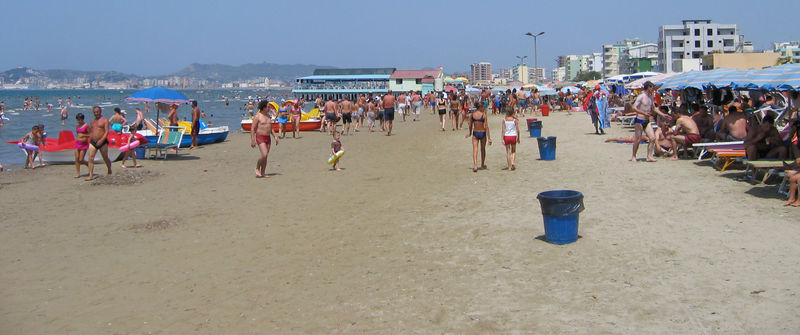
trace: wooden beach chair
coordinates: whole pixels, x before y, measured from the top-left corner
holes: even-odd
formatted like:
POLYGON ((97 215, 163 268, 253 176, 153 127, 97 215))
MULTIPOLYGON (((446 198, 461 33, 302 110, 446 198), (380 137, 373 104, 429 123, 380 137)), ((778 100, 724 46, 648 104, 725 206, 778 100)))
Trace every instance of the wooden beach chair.
POLYGON ((716 158, 716 161, 714 162, 715 168, 717 168, 724 172, 731 165, 735 162, 743 160, 746 156, 745 150, 723 150, 713 149, 711 150, 716 158))
POLYGON ((185 131, 185 127, 180 127, 169 126, 165 127, 162 127, 156 142, 149 144, 147 148, 148 152, 148 157, 150 152, 154 152, 153 157, 158 158, 166 159, 170 150, 175 150, 175 154, 177 155, 185 131))

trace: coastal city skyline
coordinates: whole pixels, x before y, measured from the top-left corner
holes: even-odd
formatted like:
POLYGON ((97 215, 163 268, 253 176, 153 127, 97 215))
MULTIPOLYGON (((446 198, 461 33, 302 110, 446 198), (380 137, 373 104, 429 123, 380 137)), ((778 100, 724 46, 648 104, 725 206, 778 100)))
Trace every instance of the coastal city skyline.
POLYGON ((355 1, 330 4, 321 2, 302 7, 286 3, 230 2, 221 10, 210 3, 169 2, 113 3, 85 1, 67 4, 43 1, 2 4, 4 13, 36 13, 41 7, 60 14, 32 25, 25 15, 7 15, 5 25, 19 31, 0 36, 0 43, 6 46, 0 65, 1 71, 23 66, 39 69, 66 69, 92 71, 115 71, 143 76, 167 75, 193 63, 238 65, 247 63, 306 64, 340 67, 393 67, 409 69, 443 66, 447 72, 469 72, 470 64, 487 61, 496 69, 512 67, 524 55, 531 66, 537 57, 548 78, 559 55, 600 53, 602 45, 637 38, 643 42, 656 43, 660 25, 678 24, 685 19, 707 19, 717 23, 736 24, 745 40, 752 42, 755 51, 769 49, 771 43, 799 39, 791 28, 792 14, 800 11, 800 4, 789 1, 773 1, 753 6, 751 2, 733 1, 724 5, 680 1, 660 6, 643 3, 618 2, 599 8, 595 2, 575 1, 570 4, 507 2, 490 14, 475 7, 487 4, 476 2, 441 3, 409 2, 402 8, 391 8, 382 4, 355 1), (538 38, 538 55, 534 55, 533 40, 525 32, 546 33, 538 38))

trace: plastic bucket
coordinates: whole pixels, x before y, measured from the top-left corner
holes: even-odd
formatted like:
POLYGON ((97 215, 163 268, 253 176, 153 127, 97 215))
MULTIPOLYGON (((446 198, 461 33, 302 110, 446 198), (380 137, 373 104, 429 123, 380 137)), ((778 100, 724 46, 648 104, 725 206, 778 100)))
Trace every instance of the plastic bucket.
POLYGON ((541 135, 542 121, 538 121, 535 119, 528 119, 528 127, 530 134, 531 137, 540 137, 541 135))
POLYGON ((556 136, 550 136, 548 137, 537 137, 538 144, 540 156, 541 160, 555 160, 556 154, 556 136))
POLYGON ((146 148, 142 146, 139 146, 133 149, 138 159, 144 159, 145 157, 146 152, 146 148))
POLYGON ((576 241, 578 237, 579 213, 584 210, 583 200, 583 196, 581 192, 570 190, 554 190, 540 193, 536 196, 539 200, 543 217, 545 232, 545 240, 550 243, 561 245, 571 243, 576 241))
POLYGON ((543 104, 545 105, 542 105, 541 110, 542 116, 549 116, 549 112, 550 108, 547 104, 543 104))

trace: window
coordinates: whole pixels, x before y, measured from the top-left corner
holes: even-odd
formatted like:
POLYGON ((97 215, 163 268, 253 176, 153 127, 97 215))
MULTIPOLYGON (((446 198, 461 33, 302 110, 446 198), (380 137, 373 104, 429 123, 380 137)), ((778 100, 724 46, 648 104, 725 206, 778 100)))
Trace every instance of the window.
POLYGON ((695 41, 695 47, 698 48, 700 47, 700 41, 698 40, 699 41, 695 41))
POLYGON ((694 32, 694 36, 700 36, 700 29, 695 29, 694 32))
POLYGON ((713 42, 712 40, 708 40, 707 43, 707 47, 711 48, 712 46, 713 48, 713 42))
POLYGON ((707 35, 709 36, 713 36, 713 29, 709 29, 711 28, 707 29, 707 35))
POLYGON ((725 39, 723 45, 725 47, 731 47, 735 44, 734 43, 733 39, 725 39))
POLYGON ((422 84, 422 79, 416 79, 416 83, 417 85, 422 84))
POLYGON ((396 79, 396 84, 398 85, 402 85, 402 79, 396 79))

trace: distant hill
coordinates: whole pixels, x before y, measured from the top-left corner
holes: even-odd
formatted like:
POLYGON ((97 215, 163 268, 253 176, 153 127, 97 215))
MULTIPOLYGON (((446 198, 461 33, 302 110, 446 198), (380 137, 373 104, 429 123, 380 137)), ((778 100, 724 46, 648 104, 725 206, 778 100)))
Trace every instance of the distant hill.
POLYGON ((179 71, 168 76, 179 76, 223 82, 227 82, 250 79, 258 77, 267 77, 291 82, 298 77, 311 75, 315 69, 322 68, 334 68, 329 66, 308 65, 302 64, 289 65, 275 64, 262 62, 255 64, 245 64, 237 66, 233 66, 221 64, 192 64, 179 71))
POLYGON ((0 77, 7 83, 13 83, 23 79, 30 78, 49 79, 57 81, 64 81, 73 80, 77 78, 85 78, 91 80, 95 80, 113 82, 128 80, 134 78, 140 78, 139 76, 112 71, 88 71, 66 70, 57 69, 55 70, 39 70, 21 66, 16 68, 0 73, 0 77))

